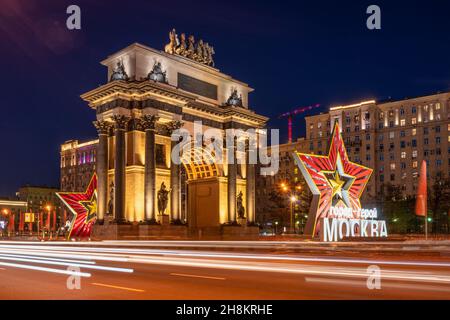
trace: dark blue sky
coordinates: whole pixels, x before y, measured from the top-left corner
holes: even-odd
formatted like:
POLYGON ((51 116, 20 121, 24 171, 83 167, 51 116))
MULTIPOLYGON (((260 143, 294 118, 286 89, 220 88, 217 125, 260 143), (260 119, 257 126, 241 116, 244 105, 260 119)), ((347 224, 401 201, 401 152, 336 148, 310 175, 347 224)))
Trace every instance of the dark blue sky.
MULTIPOLYGON (((21 185, 28 183, 38 185, 59 185, 59 145, 66 140, 76 138, 82 140, 96 137, 96 133, 91 124, 95 115, 78 96, 106 81, 105 70, 98 62, 107 56, 134 42, 162 49, 166 43, 168 31, 174 27, 180 32, 191 33, 214 45, 216 65, 221 71, 250 84, 256 90, 250 97, 251 108, 272 118, 270 127, 282 127, 282 137, 286 137, 285 123, 276 119, 276 115, 299 106, 321 103, 324 111, 330 104, 349 103, 368 98, 400 98, 449 89, 450 83, 450 27, 448 16, 450 5, 449 1, 294 1, 176 1, 130 0, 126 1, 34 0, 2 0, 0 12, 0 79, 2 116, 0 120, 0 195, 11 195, 21 185), (69 4, 78 4, 82 11, 82 31, 70 31, 65 28, 66 9, 69 4), (382 31, 369 31, 366 27, 366 7, 377 3, 382 9, 382 31)), ((305 122, 297 117, 294 129, 295 136, 301 135, 305 122)))

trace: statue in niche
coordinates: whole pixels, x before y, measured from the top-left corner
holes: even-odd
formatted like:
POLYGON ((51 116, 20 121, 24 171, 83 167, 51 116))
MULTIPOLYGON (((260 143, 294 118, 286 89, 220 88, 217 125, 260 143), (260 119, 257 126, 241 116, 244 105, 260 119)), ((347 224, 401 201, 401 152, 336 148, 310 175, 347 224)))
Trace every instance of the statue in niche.
POLYGON ((243 107, 242 100, 242 94, 238 95, 237 89, 233 88, 231 94, 226 103, 226 105, 230 106, 234 106, 243 107))
POLYGON ((120 59, 117 63, 116 67, 113 69, 113 73, 111 75, 110 81, 119 80, 127 80, 129 79, 124 67, 123 61, 121 60, 120 59))
POLYGON ((237 208, 238 218, 241 219, 245 219, 245 208, 243 205, 243 195, 242 191, 240 191, 237 197, 237 208))
POLYGON ((115 187, 113 182, 111 182, 109 186, 110 190, 110 195, 108 205, 108 215, 111 216, 114 214, 114 195, 115 187))
POLYGON ((148 79, 158 82, 167 83, 167 81, 166 72, 162 70, 162 68, 161 63, 155 60, 155 62, 152 69, 148 75, 148 79))
POLYGON ((164 182, 162 182, 161 186, 157 194, 158 208, 159 215, 164 215, 167 208, 168 202, 168 195, 170 192, 170 190, 167 190, 164 182))

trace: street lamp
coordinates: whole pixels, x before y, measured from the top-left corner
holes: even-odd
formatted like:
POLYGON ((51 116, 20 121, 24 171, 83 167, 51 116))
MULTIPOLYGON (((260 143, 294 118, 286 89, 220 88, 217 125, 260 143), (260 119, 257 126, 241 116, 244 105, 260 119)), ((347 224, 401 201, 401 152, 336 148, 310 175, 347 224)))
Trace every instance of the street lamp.
MULTIPOLYGON (((52 206, 48 204, 49 205, 45 205, 47 206, 45 207, 48 212, 47 219, 50 219, 50 217, 52 206)), ((51 240, 50 225, 50 221, 48 221, 47 224, 49 226, 49 230, 48 230, 50 237, 51 240)), ((46 228, 43 228, 43 239, 45 236, 44 229, 46 228)))
POLYGON ((291 196, 290 201, 290 226, 291 232, 295 233, 293 218, 293 206, 297 199, 295 196, 291 196))

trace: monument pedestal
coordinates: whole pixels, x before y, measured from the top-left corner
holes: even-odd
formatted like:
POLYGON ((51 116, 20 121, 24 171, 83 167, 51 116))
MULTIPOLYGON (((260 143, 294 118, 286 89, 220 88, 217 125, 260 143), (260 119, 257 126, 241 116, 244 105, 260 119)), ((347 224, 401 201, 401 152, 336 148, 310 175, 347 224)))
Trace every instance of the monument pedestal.
POLYGON ((247 219, 245 218, 239 218, 238 217, 237 222, 240 226, 247 226, 247 219))
POLYGON ((169 225, 170 223, 170 219, 169 215, 158 215, 158 221, 159 221, 161 225, 169 225))

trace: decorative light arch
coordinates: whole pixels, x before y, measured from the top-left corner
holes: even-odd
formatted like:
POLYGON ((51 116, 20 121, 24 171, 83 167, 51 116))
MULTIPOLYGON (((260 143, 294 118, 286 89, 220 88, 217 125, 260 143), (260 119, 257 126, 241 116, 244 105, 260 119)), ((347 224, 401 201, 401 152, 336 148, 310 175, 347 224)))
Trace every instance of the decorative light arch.
POLYGON ((183 152, 181 158, 181 162, 186 170, 188 180, 196 180, 220 176, 219 168, 215 161, 213 154, 207 148, 195 146, 192 142, 191 144, 182 148, 183 152))

